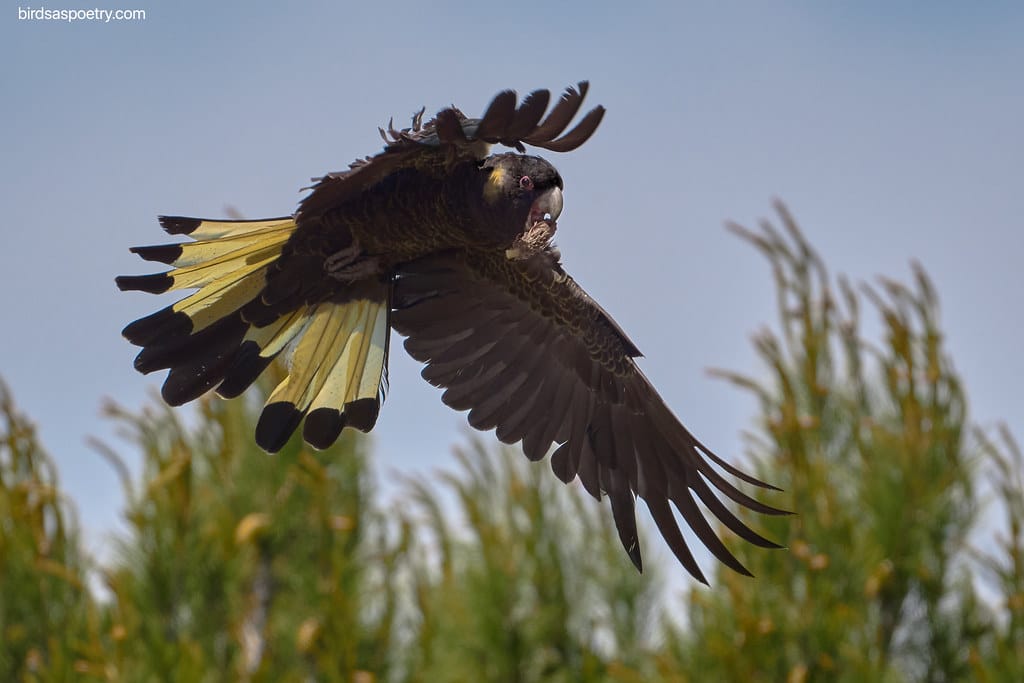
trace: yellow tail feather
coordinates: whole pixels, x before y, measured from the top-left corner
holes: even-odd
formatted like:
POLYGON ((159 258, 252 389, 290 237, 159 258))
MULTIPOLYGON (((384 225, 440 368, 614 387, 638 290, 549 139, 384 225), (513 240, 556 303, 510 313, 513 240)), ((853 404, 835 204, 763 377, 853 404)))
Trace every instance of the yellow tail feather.
POLYGON ((189 289, 196 290, 170 306, 125 327, 124 335, 142 348, 135 365, 142 372, 170 368, 161 393, 171 405, 180 405, 214 387, 224 397, 239 396, 280 352, 290 349, 288 376, 270 394, 256 430, 257 443, 269 451, 279 450, 305 417, 304 438, 321 449, 336 440, 345 425, 367 431, 374 425, 385 390, 389 326, 388 284, 374 281, 344 284, 331 279, 318 280, 309 260, 285 263, 270 271, 297 227, 292 217, 258 221, 212 221, 181 217, 163 217, 160 222, 169 233, 189 237, 191 242, 134 248, 140 257, 172 266, 166 273, 118 277, 119 288, 157 293, 189 289))

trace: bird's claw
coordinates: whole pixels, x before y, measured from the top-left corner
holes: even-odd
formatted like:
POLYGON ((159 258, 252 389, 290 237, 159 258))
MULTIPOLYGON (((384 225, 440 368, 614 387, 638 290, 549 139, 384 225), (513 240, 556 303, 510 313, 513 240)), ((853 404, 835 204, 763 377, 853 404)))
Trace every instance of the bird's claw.
POLYGON ((510 248, 506 249, 505 255, 510 260, 525 260, 546 249, 555 233, 555 223, 544 220, 534 222, 532 227, 517 237, 510 248))
POLYGON ((346 282, 355 282, 379 274, 381 270, 380 261, 375 257, 364 257, 362 247, 355 239, 351 245, 329 256, 324 262, 324 271, 332 278, 346 282))

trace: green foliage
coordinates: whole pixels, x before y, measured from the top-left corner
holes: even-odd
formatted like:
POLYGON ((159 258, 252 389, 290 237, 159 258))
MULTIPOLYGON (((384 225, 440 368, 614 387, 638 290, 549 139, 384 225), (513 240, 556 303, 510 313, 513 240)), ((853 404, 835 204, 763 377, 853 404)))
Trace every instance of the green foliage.
POLYGON ((720 374, 757 395, 762 405, 757 434, 750 435, 751 450, 763 476, 788 490, 797 518, 767 521, 770 537, 783 539, 790 552, 770 553, 739 547, 739 557, 758 577, 756 585, 720 571, 718 579, 724 590, 691 594, 689 630, 675 635, 674 659, 684 670, 712 672, 722 680, 935 681, 966 680, 972 675, 978 652, 972 645, 997 626, 975 592, 966 553, 978 506, 975 480, 982 453, 966 439, 965 404, 961 383, 943 347, 934 288, 917 266, 912 288, 887 279, 858 291, 840 278, 837 297, 824 266, 783 206, 777 206, 786 234, 764 221, 759 232, 730 226, 767 256, 775 277, 781 333, 763 332, 754 341, 769 373, 764 381, 726 372, 720 374), (862 337, 860 314, 866 304, 880 315, 886 340, 879 348, 862 337), (741 647, 744 657, 729 656, 741 647))
POLYGON ((317 454, 295 439, 277 456, 269 456, 254 445, 251 435, 256 415, 251 402, 204 400, 195 430, 184 427, 175 411, 157 404, 136 415, 111 405, 108 410, 145 455, 143 487, 127 486, 129 534, 121 543, 120 563, 104 572, 114 599, 111 605, 114 679, 129 681, 173 680, 186 681, 222 680, 229 671, 233 680, 270 681, 304 680, 315 673, 317 681, 350 681, 362 670, 386 671, 394 595, 386 587, 394 559, 386 552, 368 500, 371 494, 364 450, 350 434, 329 450, 317 454))
POLYGON ((755 581, 718 568, 710 589, 694 588, 683 602, 670 596, 655 562, 640 577, 622 551, 608 510, 512 449, 486 447, 487 436, 457 450, 455 471, 407 480, 383 494, 374 488, 366 439, 348 434, 331 450, 315 453, 296 439, 274 457, 257 449, 251 439, 260 395, 237 401, 202 400, 196 413, 167 409, 158 399, 139 410, 107 407, 142 460, 141 478, 132 477, 118 453, 96 444, 124 481, 127 526, 112 561, 100 567, 85 557, 50 460, 0 384, 0 681, 342 681, 354 683, 440 681, 602 682, 685 681, 1024 681, 1024 456, 1006 428, 990 436, 967 423, 965 393, 943 344, 934 287, 919 267, 909 287, 890 280, 857 289, 831 277, 781 205, 782 232, 765 222, 757 232, 732 227, 769 258, 778 294, 779 332, 761 332, 754 341, 766 369, 760 378, 722 372, 761 401, 750 453, 762 478, 783 485, 796 517, 749 520, 789 548, 778 552, 733 544, 737 557, 759 577, 755 581), (878 318, 882 342, 869 344, 862 321, 878 318), (1002 520, 997 534, 983 523, 986 500, 1002 520))
POLYGON ((81 551, 73 517, 60 491, 53 462, 38 443, 32 424, 18 412, 5 384, 0 380, 0 681, 23 681, 71 680, 74 676, 89 671, 89 660, 98 654, 97 627, 95 605, 86 583, 86 561, 81 551))
POLYGON ((992 466, 989 472, 996 499, 1001 503, 1005 521, 1005 531, 994 539, 992 551, 974 551, 982 570, 994 588, 1000 610, 996 617, 1002 621, 1001 627, 987 630, 971 645, 971 658, 972 672, 978 681, 1024 681, 1024 453, 1004 426, 999 431, 999 443, 979 434, 984 452, 992 466))
POLYGON ((407 528, 418 528, 415 558, 411 566, 418 624, 408 648, 410 681, 591 681, 622 680, 626 674, 644 672, 660 589, 655 573, 641 577, 624 558, 610 515, 576 489, 569 491, 543 467, 529 463, 513 448, 489 449, 476 438, 468 450, 455 450, 461 472, 440 477, 456 501, 456 527, 444 512, 444 501, 426 481, 407 484, 415 504, 411 515, 405 515, 407 528))
MULTIPOLYGON (((316 454, 295 438, 281 453, 271 457, 252 444, 258 397, 253 401, 202 400, 193 427, 157 399, 138 413, 108 404, 106 411, 143 457, 141 482, 135 484, 120 456, 102 443, 95 446, 123 477, 128 531, 120 540, 114 562, 100 571, 110 598, 97 608, 90 600, 92 650, 79 652, 72 647, 83 638, 67 625, 45 625, 25 641, 27 647, 47 639, 40 634, 60 631, 70 643, 58 651, 79 675, 118 681, 458 681, 478 679, 535 681, 618 680, 642 670, 660 584, 621 561, 619 542, 606 512, 510 449, 487 453, 479 442, 458 457, 461 471, 436 478, 456 495, 457 515, 445 514, 446 499, 425 482, 407 481, 394 495, 412 502, 387 517, 375 500, 365 453, 366 440, 348 435, 334 448, 316 454)), ((39 666, 40 656, 8 649, 11 660, 39 666)), ((79 596, 89 599, 83 567, 72 574, 79 596)), ((31 568, 8 585, 46 576, 31 568)), ((37 598, 30 612, 49 601, 37 598)), ((67 680, 55 674, 43 680, 67 680)))

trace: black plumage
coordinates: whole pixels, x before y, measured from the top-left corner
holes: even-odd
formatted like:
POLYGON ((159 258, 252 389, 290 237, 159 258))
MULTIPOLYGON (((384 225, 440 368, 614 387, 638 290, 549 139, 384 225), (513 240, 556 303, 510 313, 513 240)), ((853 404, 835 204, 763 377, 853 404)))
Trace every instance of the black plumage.
POLYGON ((715 494, 763 514, 784 514, 739 491, 720 471, 758 487, 773 488, 727 464, 695 439, 673 415, 635 364, 640 352, 607 313, 564 271, 551 241, 562 205, 562 178, 545 159, 525 154, 525 145, 566 153, 592 136, 605 112, 596 106, 565 133, 581 106, 588 84, 568 89, 545 117, 551 93, 537 90, 517 105, 513 91, 498 94, 480 119, 469 119, 452 106, 425 124, 419 111, 409 129, 380 131, 387 144, 380 154, 354 162, 347 171, 319 177, 293 216, 257 221, 216 221, 179 217, 160 218, 165 231, 194 241, 132 249, 143 259, 172 266, 166 273, 117 278, 119 288, 157 293, 182 289, 196 291, 177 303, 125 327, 124 336, 142 348, 135 365, 142 372, 169 369, 162 396, 176 406, 214 388, 224 397, 239 396, 281 352, 289 350, 289 373, 269 397, 256 429, 257 444, 277 452, 301 425, 303 438, 317 449, 331 445, 346 426, 368 432, 376 422, 386 386, 390 328, 405 336, 405 350, 424 363, 423 378, 443 390, 442 401, 458 410, 469 410, 468 422, 508 443, 522 442, 526 457, 540 461, 550 450, 553 473, 567 483, 576 478, 595 499, 607 495, 622 543, 635 566, 643 568, 634 509, 637 497, 645 501, 658 528, 681 563, 699 580, 705 580, 678 528, 672 506, 718 559, 738 572, 747 573, 704 518, 694 496, 729 529, 756 546, 776 547, 739 520, 715 494), (489 154, 493 143, 514 148, 518 153, 489 154))

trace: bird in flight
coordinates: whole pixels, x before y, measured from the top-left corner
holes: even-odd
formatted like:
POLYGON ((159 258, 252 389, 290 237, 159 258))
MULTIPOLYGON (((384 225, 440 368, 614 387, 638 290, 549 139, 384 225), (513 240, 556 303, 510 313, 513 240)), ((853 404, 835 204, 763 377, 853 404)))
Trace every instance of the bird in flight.
POLYGON ((576 478, 593 498, 608 497, 620 540, 637 569, 643 571, 634 505, 640 497, 674 555, 697 580, 707 583, 678 526, 673 507, 715 557, 738 573, 750 574, 722 542, 697 505, 697 499, 729 530, 758 547, 776 547, 733 514, 716 492, 749 509, 769 515, 786 514, 743 493, 725 475, 765 488, 775 488, 731 466, 698 441, 673 414, 635 363, 641 353, 611 317, 565 271, 552 240, 563 204, 563 179, 546 159, 526 154, 526 146, 564 153, 578 148, 594 134, 606 110, 595 106, 565 133, 581 106, 589 84, 568 88, 549 111, 550 91, 536 90, 519 103, 513 90, 498 93, 481 118, 468 118, 453 105, 425 123, 421 109, 406 129, 381 129, 384 151, 317 179, 293 215, 263 220, 214 220, 169 216, 159 218, 164 231, 192 241, 131 248, 139 257, 171 266, 165 273, 117 277, 118 288, 153 293, 195 289, 179 301, 124 327, 123 336, 141 348, 133 365, 143 373, 169 369, 161 394, 170 405, 182 405, 213 389, 224 398, 238 397, 282 351, 287 358, 287 375, 270 394, 256 426, 255 440, 262 449, 277 453, 301 425, 303 439, 317 449, 331 446, 346 426, 368 433, 376 422, 386 388, 390 329, 404 336, 406 352, 425 365, 421 376, 443 390, 443 402, 467 414, 473 428, 491 430, 506 444, 521 442, 525 455, 536 462, 550 452, 553 473, 567 484, 576 478), (494 144, 515 150, 491 154, 494 144))

